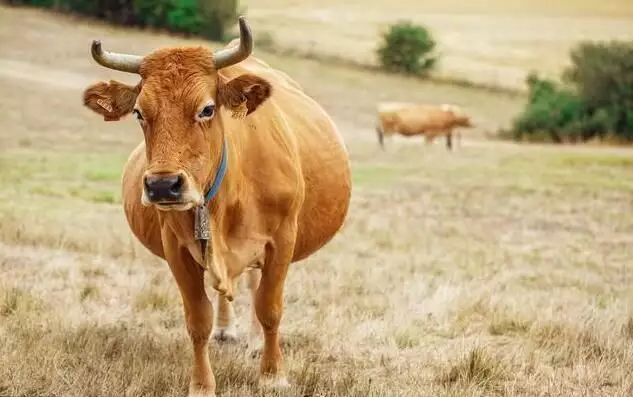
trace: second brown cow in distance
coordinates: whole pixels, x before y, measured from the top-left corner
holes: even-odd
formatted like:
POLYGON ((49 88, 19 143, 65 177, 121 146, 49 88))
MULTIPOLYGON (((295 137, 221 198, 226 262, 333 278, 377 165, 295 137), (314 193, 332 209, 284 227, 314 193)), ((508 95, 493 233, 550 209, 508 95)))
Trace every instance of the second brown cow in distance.
MULTIPOLYGON (((459 106, 447 104, 437 105, 391 102, 378 103, 377 110, 377 122, 376 129, 380 146, 384 150, 384 137, 396 134, 407 137, 424 135, 427 145, 431 143, 437 136, 442 135, 446 136, 447 149, 452 151, 452 138, 454 130, 461 127, 468 128, 474 127, 470 116, 465 113, 459 106)), ((458 140, 462 138, 457 130, 458 140)))

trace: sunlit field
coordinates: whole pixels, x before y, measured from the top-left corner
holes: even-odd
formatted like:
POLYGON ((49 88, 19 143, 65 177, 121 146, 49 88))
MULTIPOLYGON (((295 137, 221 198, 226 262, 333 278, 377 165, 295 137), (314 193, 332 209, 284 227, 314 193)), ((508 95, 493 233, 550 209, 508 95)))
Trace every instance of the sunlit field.
POLYGON ((626 0, 561 0, 557 1, 537 0, 511 0, 501 1, 479 0, 466 1, 454 0, 425 0, 343 2, 332 0, 258 0, 245 2, 254 27, 270 35, 271 45, 279 50, 293 50, 312 56, 333 58, 349 62, 373 65, 377 62, 375 53, 381 34, 395 21, 406 18, 429 27, 438 39, 438 51, 442 56, 436 76, 444 79, 466 81, 480 84, 501 86, 513 89, 525 89, 524 80, 526 73, 533 69, 549 76, 557 76, 568 61, 568 50, 577 40, 624 39, 633 39, 633 2, 626 0))
MULTIPOLYGON (((292 266, 286 285, 285 309, 281 327, 282 349, 292 388, 284 396, 460 396, 633 396, 633 273, 629 268, 633 257, 631 208, 633 159, 628 148, 520 145, 489 140, 487 135, 510 122, 524 101, 520 96, 426 82, 266 53, 257 48, 255 54, 296 79, 333 116, 344 136, 352 159, 354 188, 349 216, 341 234, 315 255, 292 266), (460 104, 478 121, 476 130, 462 130, 462 141, 449 153, 442 138, 427 146, 422 139, 387 139, 385 152, 379 148, 374 130, 376 102, 384 100, 405 100, 460 104)), ((166 263, 150 255, 130 233, 120 205, 120 176, 127 156, 143 136, 134 118, 108 124, 82 106, 81 95, 86 85, 104 78, 134 82, 136 77, 100 68, 90 57, 90 42, 97 37, 113 51, 143 53, 162 46, 209 43, 114 28, 39 11, 0 7, 0 397, 52 396, 185 396, 191 355, 180 296, 166 263)), ((219 396, 260 396, 255 384, 259 363, 244 353, 251 300, 244 285, 236 299, 239 341, 232 345, 210 344, 219 396)), ((254 36, 264 28, 262 15, 252 6, 254 36)), ((617 14, 603 1, 596 9, 602 17, 617 14)), ((339 36, 345 36, 345 24, 337 23, 339 36)), ((578 9, 589 9, 585 0, 578 9)))

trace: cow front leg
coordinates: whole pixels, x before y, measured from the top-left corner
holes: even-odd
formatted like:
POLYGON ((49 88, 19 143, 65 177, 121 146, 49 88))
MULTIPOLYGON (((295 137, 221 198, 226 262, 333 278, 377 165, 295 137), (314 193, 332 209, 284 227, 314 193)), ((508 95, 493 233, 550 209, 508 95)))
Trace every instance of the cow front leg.
POLYGON ((282 357, 280 348, 278 331, 283 311, 283 297, 285 281, 289 265, 292 259, 296 234, 296 221, 290 226, 281 226, 275 242, 275 247, 267 255, 256 294, 255 307, 257 317, 263 329, 264 343, 260 366, 260 385, 266 388, 285 388, 289 386, 282 367, 282 357))
POLYGON ((213 310, 204 287, 204 272, 185 249, 178 246, 173 236, 162 236, 165 247, 165 253, 168 264, 178 286, 182 299, 186 326, 193 348, 193 362, 189 390, 189 397, 215 397, 215 391, 216 385, 210 362, 208 351, 208 343, 213 323, 213 310))

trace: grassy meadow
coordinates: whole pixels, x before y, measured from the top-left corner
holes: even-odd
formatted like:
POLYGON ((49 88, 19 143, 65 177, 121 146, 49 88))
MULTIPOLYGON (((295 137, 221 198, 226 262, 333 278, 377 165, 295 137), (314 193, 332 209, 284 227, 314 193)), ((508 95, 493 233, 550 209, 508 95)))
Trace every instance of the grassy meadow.
POLYGON ((247 7, 254 28, 267 34, 267 44, 279 51, 292 51, 315 57, 334 59, 367 65, 376 65, 375 52, 382 32, 397 20, 406 18, 429 27, 438 40, 438 51, 442 56, 436 75, 440 79, 464 81, 486 86, 500 86, 515 90, 523 90, 525 74, 534 69, 545 75, 557 77, 568 61, 568 50, 576 41, 586 39, 633 39, 633 2, 626 0, 561 0, 557 1, 537 0, 511 0, 501 1, 479 0, 464 1, 456 0, 408 0, 396 1, 372 0, 360 2, 342 2, 334 0, 247 0, 242 3, 247 7))
MULTIPOLYGON (((341 233, 318 254, 292 266, 286 286, 285 309, 281 327, 283 351, 292 389, 282 395, 354 397, 593 396, 623 397, 633 395, 633 271, 628 268, 633 257, 631 204, 633 159, 629 149, 612 147, 523 145, 489 140, 486 135, 507 124, 523 104, 522 96, 416 80, 256 50, 255 54, 292 76, 333 115, 345 138, 353 164, 354 190, 349 217, 341 233), (378 146, 374 129, 376 101, 407 100, 459 104, 472 114, 478 128, 462 131, 462 143, 448 153, 441 138, 428 147, 421 139, 388 139, 384 153, 378 146)), ((81 92, 90 82, 111 78, 134 83, 135 77, 101 68, 88 55, 92 38, 100 38, 107 50, 142 53, 160 47, 204 42, 122 29, 34 10, 0 7, 0 397, 87 396, 183 396, 186 392, 191 354, 178 290, 166 264, 141 248, 129 231, 120 206, 120 175, 127 156, 143 136, 133 117, 107 124, 81 106, 81 92)), ((244 355, 250 300, 244 288, 236 299, 240 343, 228 346, 210 345, 219 396, 260 396, 255 386, 258 362, 244 355)), ((318 3, 271 0, 248 6, 256 37, 275 16, 276 9, 297 12, 318 3)), ((575 18, 633 16, 630 5, 613 1, 579 1, 575 18)), ((352 39, 354 23, 337 22, 322 32, 352 39)), ((419 12, 444 13, 454 1, 422 5, 419 12)), ((306 27, 304 35, 325 50, 335 49, 306 27)), ((510 1, 498 14, 525 13, 518 1, 510 1)), ((487 10, 481 0, 463 9, 470 14, 487 10)), ((362 36, 363 15, 349 6, 362 36)), ((403 2, 391 11, 405 13, 414 2, 403 2)), ((279 22, 279 34, 294 25, 279 22)))

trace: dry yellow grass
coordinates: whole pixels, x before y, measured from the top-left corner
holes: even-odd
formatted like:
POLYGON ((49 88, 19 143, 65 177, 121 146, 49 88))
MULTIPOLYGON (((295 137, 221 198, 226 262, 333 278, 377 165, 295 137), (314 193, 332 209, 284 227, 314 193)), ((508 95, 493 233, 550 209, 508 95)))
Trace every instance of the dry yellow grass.
MULTIPOLYGON (((373 131, 373 107, 377 98, 397 98, 404 94, 439 102, 462 101, 485 123, 473 135, 507 122, 521 100, 492 93, 414 81, 263 54, 264 59, 284 69, 331 111, 344 134, 353 160, 355 188, 349 218, 341 234, 317 255, 290 268, 282 327, 283 349, 293 388, 286 396, 623 396, 633 394, 633 324, 631 274, 633 219, 629 218, 633 162, 627 149, 580 147, 551 147, 490 142, 464 134, 464 146, 448 154, 442 142, 429 147, 416 140, 388 142, 386 153, 379 150, 373 131), (376 93, 376 80, 386 88, 376 93)), ((106 124, 81 107, 80 94, 85 83, 101 78, 134 78, 97 67, 87 54, 91 38, 101 38, 108 48, 141 52, 158 46, 180 44, 186 40, 121 31, 33 11, 0 8, 0 93, 0 349, 0 396, 183 396, 186 389, 190 354, 178 291, 166 265, 141 248, 128 231, 119 203, 119 178, 124 159, 142 135, 132 119, 106 124)), ((245 356, 244 335, 248 325, 249 297, 243 291, 236 300, 240 341, 236 346, 211 346, 220 396, 256 396, 257 362, 245 356)))
POLYGON ((558 76, 560 70, 568 61, 568 49, 577 41, 583 39, 608 39, 612 38, 633 39, 633 3, 627 0, 607 0, 603 1, 583 0, 538 1, 520 0, 503 1, 475 0, 422 1, 416 0, 395 1, 379 0, 342 2, 333 0, 317 1, 273 0, 254 1, 246 0, 247 14, 256 29, 267 32, 279 49, 300 49, 304 53, 337 58, 372 65, 376 63, 374 52, 377 47, 381 32, 398 19, 407 18, 430 27, 440 42, 438 50, 443 54, 437 75, 441 77, 520 89, 525 88, 524 75, 532 68, 551 76, 558 76))

